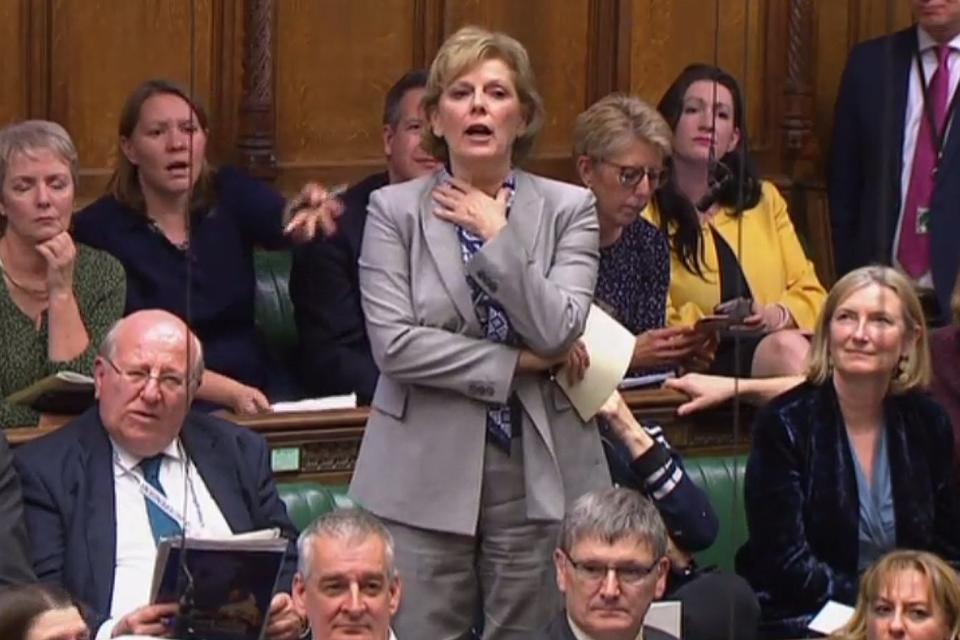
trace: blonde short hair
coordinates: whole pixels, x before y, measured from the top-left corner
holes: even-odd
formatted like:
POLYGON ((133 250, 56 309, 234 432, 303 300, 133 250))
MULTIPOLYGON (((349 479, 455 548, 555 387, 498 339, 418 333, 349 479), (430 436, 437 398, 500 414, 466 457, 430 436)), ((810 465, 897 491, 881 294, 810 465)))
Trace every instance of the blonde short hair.
POLYGON ((656 109, 638 97, 614 92, 600 99, 577 117, 574 129, 574 158, 585 156, 598 160, 604 160, 620 152, 636 139, 648 143, 658 150, 665 159, 672 154, 672 132, 666 121, 656 109))
MULTIPOLYGON (((75 190, 78 182, 78 154, 70 135, 59 123, 43 120, 28 120, 4 126, 0 131, 0 186, 5 180, 6 174, 13 159, 17 154, 28 154, 41 150, 48 150, 58 157, 68 166, 75 190)), ((6 230, 6 216, 0 216, 0 237, 6 230)))
MULTIPOLYGON (((512 162, 517 163, 528 155, 544 120, 544 109, 542 99, 536 88, 534 75, 526 49, 515 39, 501 32, 493 32, 474 26, 467 26, 452 34, 441 46, 430 68, 423 103, 424 112, 429 122, 437 110, 442 93, 450 84, 482 62, 489 60, 500 60, 511 69, 518 96, 524 111, 526 130, 515 140, 512 151, 512 162)), ((444 161, 449 160, 449 150, 443 138, 434 134, 428 125, 422 135, 422 146, 435 157, 444 161)))
POLYGON ((960 584, 954 571, 947 563, 932 553, 913 550, 896 550, 883 556, 866 571, 861 579, 857 602, 853 616, 844 628, 830 636, 830 640, 866 640, 870 614, 876 600, 882 591, 897 575, 907 571, 916 571, 926 578, 930 587, 930 604, 938 607, 945 617, 950 640, 960 639, 960 584))
POLYGON ((893 375, 890 385, 890 392, 896 394, 927 387, 931 376, 931 368, 927 332, 922 308, 912 283, 897 270, 887 266, 871 265, 851 271, 835 283, 828 295, 817 321, 811 347, 810 362, 806 378, 814 384, 823 384, 832 374, 832 364, 830 354, 830 327, 833 316, 840 304, 863 287, 875 284, 888 288, 896 294, 900 301, 906 330, 916 336, 915 345, 898 372, 893 375))

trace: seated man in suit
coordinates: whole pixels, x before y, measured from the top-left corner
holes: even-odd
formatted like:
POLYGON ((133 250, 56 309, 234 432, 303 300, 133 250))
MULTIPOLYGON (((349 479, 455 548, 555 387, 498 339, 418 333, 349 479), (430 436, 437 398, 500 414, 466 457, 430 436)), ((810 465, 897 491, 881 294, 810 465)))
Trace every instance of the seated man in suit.
POLYGON ((401 584, 394 563, 394 543, 390 532, 375 516, 359 509, 340 509, 321 516, 302 533, 298 541, 298 571, 294 579, 293 600, 298 613, 309 621, 313 640, 332 640, 349 637, 355 640, 397 640, 390 629, 390 621, 400 604, 401 584))
POLYGON ((301 347, 301 379, 308 391, 315 396, 356 393, 361 404, 369 404, 379 373, 372 357, 361 307, 357 266, 366 219, 369 195, 385 185, 406 181, 434 171, 440 164, 420 146, 421 130, 425 125, 421 104, 427 77, 426 70, 415 70, 403 75, 387 93, 383 117, 383 141, 388 170, 370 176, 353 186, 343 195, 344 211, 338 223, 338 233, 327 239, 319 239, 295 248, 290 281, 290 294, 294 307, 301 347))
MULTIPOLYGON (((33 567, 40 581, 58 584, 86 607, 88 624, 98 640, 124 634, 169 636, 178 605, 149 605, 150 591, 158 538, 179 535, 184 527, 189 536, 221 536, 277 526, 292 545, 280 577, 281 590, 290 590, 296 555, 291 541, 296 534, 274 485, 266 443, 261 436, 215 417, 190 411, 190 402, 202 376, 203 364, 200 343, 180 319, 164 311, 146 309, 118 321, 106 336, 93 366, 98 404, 56 432, 18 448, 14 455, 23 485, 26 524, 32 545, 33 567)), ((267 635, 273 640, 297 639, 303 627, 288 593, 277 593, 272 603, 267 635)))
POLYGON ((0 432, 0 585, 5 586, 33 582, 35 578, 28 559, 28 541, 23 519, 23 511, 20 481, 14 469, 13 457, 5 436, 0 432))
POLYGON ((671 640, 672 636, 642 623, 652 601, 664 593, 670 561, 667 557, 668 539, 666 529, 654 505, 636 491, 614 487, 591 492, 580 497, 567 512, 562 522, 558 547, 554 553, 558 586, 565 598, 565 610, 538 636, 539 640, 660 640, 671 640))

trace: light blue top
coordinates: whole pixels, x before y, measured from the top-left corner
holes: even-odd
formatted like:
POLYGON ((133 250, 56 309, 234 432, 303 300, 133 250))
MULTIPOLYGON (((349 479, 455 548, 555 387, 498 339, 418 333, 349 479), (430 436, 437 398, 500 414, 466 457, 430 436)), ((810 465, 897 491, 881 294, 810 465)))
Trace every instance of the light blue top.
POLYGON ((848 435, 855 471, 859 501, 859 548, 858 569, 861 573, 882 555, 894 549, 896 545, 895 513, 886 436, 886 429, 882 428, 877 442, 873 468, 873 481, 872 486, 868 481, 848 435))

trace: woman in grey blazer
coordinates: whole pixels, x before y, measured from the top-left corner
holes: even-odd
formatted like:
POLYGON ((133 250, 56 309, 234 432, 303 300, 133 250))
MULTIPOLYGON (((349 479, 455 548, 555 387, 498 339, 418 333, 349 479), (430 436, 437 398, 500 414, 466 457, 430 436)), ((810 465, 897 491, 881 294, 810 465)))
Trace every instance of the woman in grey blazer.
POLYGON ((441 48, 431 68, 423 106, 431 125, 424 142, 446 165, 438 174, 377 190, 371 198, 359 266, 362 300, 374 357, 381 371, 350 491, 352 497, 386 521, 396 541, 396 563, 406 590, 395 624, 399 638, 441 640, 466 638, 481 605, 485 639, 527 639, 560 608, 550 559, 565 507, 584 492, 610 484, 595 424, 582 422, 553 380, 550 372, 560 363, 588 366, 579 343, 593 294, 598 260, 598 227, 593 196, 585 189, 537 177, 514 167, 528 151, 544 117, 526 51, 515 39, 469 26, 452 35, 441 48))

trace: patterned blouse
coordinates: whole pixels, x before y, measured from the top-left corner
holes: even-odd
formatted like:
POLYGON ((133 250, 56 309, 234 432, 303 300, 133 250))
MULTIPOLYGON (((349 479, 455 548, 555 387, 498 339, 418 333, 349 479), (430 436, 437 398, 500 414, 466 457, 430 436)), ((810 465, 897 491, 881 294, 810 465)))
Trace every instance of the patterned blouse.
POLYGON ((125 296, 125 273, 120 263, 109 255, 78 243, 74 275, 74 291, 78 307, 89 336, 89 347, 74 359, 67 362, 50 362, 47 358, 49 337, 46 312, 42 314, 39 331, 32 319, 25 315, 13 301, 6 286, 0 285, 0 428, 36 426, 40 414, 27 407, 8 405, 3 398, 55 372, 69 370, 92 376, 92 366, 101 341, 113 323, 123 315, 125 296))
POLYGON ((651 329, 664 327, 666 303, 670 276, 670 256, 667 238, 654 226, 642 218, 624 228, 619 241, 609 246, 601 248, 595 297, 596 302, 635 335, 651 329))

